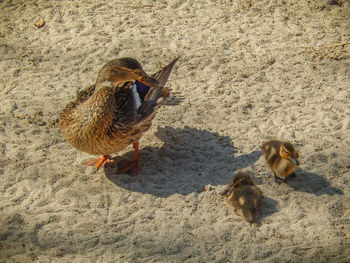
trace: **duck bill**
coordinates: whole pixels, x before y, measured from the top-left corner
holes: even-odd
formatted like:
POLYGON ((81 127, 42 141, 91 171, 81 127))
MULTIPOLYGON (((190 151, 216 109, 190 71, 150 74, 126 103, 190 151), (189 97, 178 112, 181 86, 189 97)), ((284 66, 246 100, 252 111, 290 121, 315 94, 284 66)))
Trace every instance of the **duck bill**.
POLYGON ((157 87, 159 86, 159 82, 155 79, 151 77, 150 78, 147 74, 143 74, 138 80, 140 82, 148 86, 153 87, 157 87))
POLYGON ((300 165, 299 161, 294 157, 293 157, 289 160, 291 160, 293 164, 298 165, 300 165))
POLYGON ((230 195, 232 192, 234 188, 234 186, 231 186, 226 195, 229 196, 230 196, 230 195))

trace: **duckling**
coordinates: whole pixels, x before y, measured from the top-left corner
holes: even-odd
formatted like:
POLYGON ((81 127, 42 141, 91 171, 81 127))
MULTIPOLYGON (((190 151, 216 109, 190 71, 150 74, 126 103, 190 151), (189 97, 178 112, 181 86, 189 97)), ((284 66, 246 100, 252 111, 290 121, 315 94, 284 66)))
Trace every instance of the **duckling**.
POLYGON ((136 175, 140 169, 139 162, 138 142, 143 134, 149 129, 158 109, 161 104, 157 100, 164 95, 164 87, 178 58, 174 60, 168 65, 151 77, 146 74, 138 61, 132 58, 119 58, 106 63, 99 73, 95 84, 80 92, 75 100, 67 105, 62 111, 59 118, 59 126, 64 136, 72 146, 81 151, 94 155, 102 155, 102 157, 88 162, 85 165, 93 165, 98 169, 107 163, 111 163, 111 158, 110 154, 117 153, 133 143, 134 153, 134 160, 118 172, 123 173, 133 170, 132 176, 136 175))
POLYGON ((279 179, 285 181, 288 177, 295 176, 295 171, 300 164, 298 158, 299 158, 299 154, 292 143, 275 140, 270 140, 262 144, 261 149, 264 153, 267 167, 268 166, 273 172, 277 181, 279 179))
POLYGON ((227 202, 233 207, 237 215, 244 217, 247 222, 252 223, 256 221, 256 214, 260 209, 263 198, 263 195, 261 191, 254 183, 250 176, 246 173, 242 171, 238 171, 233 178, 231 184, 220 194, 225 197, 227 202))

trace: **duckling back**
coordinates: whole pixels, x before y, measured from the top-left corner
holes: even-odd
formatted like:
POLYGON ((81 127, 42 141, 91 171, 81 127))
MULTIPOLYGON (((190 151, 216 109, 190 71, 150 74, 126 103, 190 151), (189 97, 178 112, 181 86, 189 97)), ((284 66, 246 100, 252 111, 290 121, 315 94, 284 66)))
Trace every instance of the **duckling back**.
POLYGON ((250 223, 254 222, 256 219, 256 214, 260 209, 262 198, 262 194, 260 190, 255 186, 242 186, 233 190, 231 194, 227 198, 227 202, 235 208, 237 213, 245 218, 246 221, 250 223))
POLYGON ((257 213, 260 209, 263 197, 262 193, 258 187, 254 184, 249 175, 243 172, 239 172, 236 176, 240 176, 244 174, 245 178, 234 181, 236 180, 233 177, 233 181, 228 189, 221 194, 226 198, 226 200, 235 210, 237 214, 244 217, 247 222, 252 223, 256 220, 257 213))
POLYGON ((292 144, 288 142, 284 142, 276 140, 270 140, 262 144, 261 149, 264 153, 266 164, 274 173, 278 177, 282 179, 286 179, 289 175, 294 173, 299 163, 297 159, 299 155, 292 144))

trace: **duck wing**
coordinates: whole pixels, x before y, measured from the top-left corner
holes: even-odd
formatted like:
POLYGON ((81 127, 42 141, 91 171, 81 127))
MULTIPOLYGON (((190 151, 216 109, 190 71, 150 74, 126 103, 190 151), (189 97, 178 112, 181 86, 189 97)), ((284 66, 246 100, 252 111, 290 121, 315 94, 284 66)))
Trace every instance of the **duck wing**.
MULTIPOLYGON (((141 105, 138 110, 138 116, 139 114, 141 120, 153 113, 153 112, 158 104, 157 102, 160 97, 161 97, 166 83, 172 71, 173 67, 179 58, 179 57, 175 58, 172 62, 156 73, 151 76, 156 79, 158 81, 159 85, 159 86, 153 89, 149 88, 148 86, 148 91, 145 95, 141 105)), ((139 83, 143 85, 145 84, 139 83)))
POLYGON ((166 83, 172 71, 173 67, 179 58, 180 57, 176 57, 172 62, 156 73, 151 76, 156 79, 158 81, 159 85, 158 87, 152 90, 146 95, 145 100, 146 101, 157 101, 161 95, 165 86, 166 83))
POLYGON ((124 127, 128 129, 127 127, 143 121, 154 112, 157 106, 157 102, 171 73, 173 67, 178 59, 177 57, 168 65, 156 73, 151 76, 159 82, 159 84, 155 89, 149 86, 136 80, 134 81, 124 83, 117 87, 114 95, 115 99, 115 110, 113 120, 113 127, 124 127))

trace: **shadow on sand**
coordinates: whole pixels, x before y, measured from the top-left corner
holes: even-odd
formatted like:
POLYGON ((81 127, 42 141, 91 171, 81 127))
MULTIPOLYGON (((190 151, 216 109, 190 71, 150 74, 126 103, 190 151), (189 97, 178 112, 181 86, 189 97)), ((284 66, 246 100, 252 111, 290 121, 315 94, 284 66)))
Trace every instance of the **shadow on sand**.
POLYGON ((278 202, 275 200, 265 196, 264 197, 262 204, 261 210, 258 217, 257 222, 258 226, 263 220, 263 219, 273 214, 278 211, 277 206, 278 202))
POLYGON ((287 184, 292 188, 297 191, 301 192, 305 192, 315 194, 316 196, 323 195, 341 195, 344 193, 339 189, 330 185, 329 181, 322 177, 321 175, 303 170, 299 168, 296 172, 296 176, 287 180, 287 184))
MULTIPOLYGON (((220 136, 219 134, 205 130, 200 130, 186 126, 183 128, 173 128, 171 127, 159 128, 155 134, 164 144, 160 147, 146 147, 140 150, 141 165, 141 169, 139 173, 136 177, 131 177, 127 175, 122 175, 117 173, 117 167, 105 167, 105 173, 107 178, 119 186, 128 190, 165 197, 175 194, 187 195, 193 192, 199 192, 203 191, 205 185, 221 185, 229 183, 235 171, 251 165, 259 159, 261 152, 257 151, 235 157, 236 150, 230 137, 226 136, 220 136)), ((132 151, 125 155, 132 156, 132 151)))

